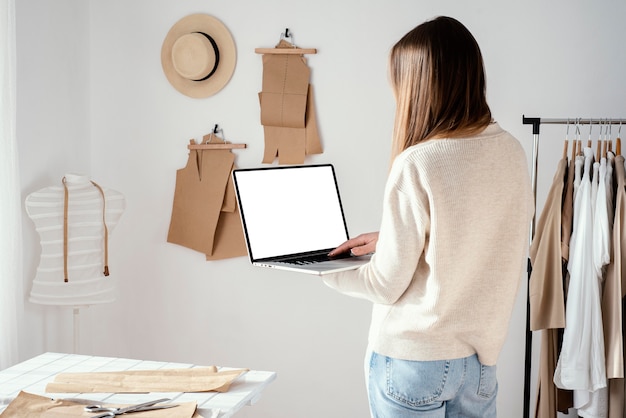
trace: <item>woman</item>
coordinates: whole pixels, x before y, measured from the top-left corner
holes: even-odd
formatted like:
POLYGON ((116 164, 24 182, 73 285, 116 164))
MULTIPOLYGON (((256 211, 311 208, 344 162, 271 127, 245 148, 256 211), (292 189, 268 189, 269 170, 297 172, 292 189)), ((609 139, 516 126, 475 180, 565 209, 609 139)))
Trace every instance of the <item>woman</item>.
POLYGON ((417 26, 396 43, 390 54, 390 77, 397 105, 393 141, 393 162, 386 185, 379 233, 362 234, 331 251, 332 256, 348 250, 357 255, 375 251, 370 263, 356 270, 329 275, 324 280, 327 285, 345 294, 374 302, 367 357, 368 391, 372 416, 383 418, 422 417, 495 417, 497 385, 495 365, 505 338, 516 294, 524 272, 533 202, 525 153, 517 140, 493 121, 487 101, 483 61, 477 41, 459 21, 448 17, 440 17, 417 26))

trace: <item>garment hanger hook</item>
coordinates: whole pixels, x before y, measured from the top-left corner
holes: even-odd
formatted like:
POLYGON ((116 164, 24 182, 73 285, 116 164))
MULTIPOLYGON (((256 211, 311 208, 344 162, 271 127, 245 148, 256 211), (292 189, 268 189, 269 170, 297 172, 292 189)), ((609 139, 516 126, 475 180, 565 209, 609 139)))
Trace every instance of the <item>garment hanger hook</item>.
POLYGON ((281 33, 280 38, 281 40, 285 40, 293 44, 294 44, 293 40, 293 36, 290 32, 288 28, 286 28, 284 32, 285 33, 281 33))
POLYGON ((603 127, 603 119, 601 118, 598 119, 599 129, 599 139, 603 138, 602 137, 603 127))

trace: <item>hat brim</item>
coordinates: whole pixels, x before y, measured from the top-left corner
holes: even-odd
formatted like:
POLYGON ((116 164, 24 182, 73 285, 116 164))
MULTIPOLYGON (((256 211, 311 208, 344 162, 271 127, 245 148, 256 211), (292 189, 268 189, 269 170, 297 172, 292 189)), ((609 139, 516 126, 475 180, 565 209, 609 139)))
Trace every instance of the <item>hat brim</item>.
POLYGON ((204 98, 213 95, 222 89, 228 82, 232 76, 236 63, 236 47, 231 34, 224 24, 214 17, 206 14, 193 14, 182 18, 172 26, 164 40, 161 52, 161 61, 164 73, 172 86, 181 93, 192 98, 204 98), (208 79, 196 81, 188 79, 182 76, 176 71, 172 59, 172 52, 173 46, 177 39, 186 34, 200 32, 210 35, 214 40, 219 51, 219 63, 214 73, 208 79))

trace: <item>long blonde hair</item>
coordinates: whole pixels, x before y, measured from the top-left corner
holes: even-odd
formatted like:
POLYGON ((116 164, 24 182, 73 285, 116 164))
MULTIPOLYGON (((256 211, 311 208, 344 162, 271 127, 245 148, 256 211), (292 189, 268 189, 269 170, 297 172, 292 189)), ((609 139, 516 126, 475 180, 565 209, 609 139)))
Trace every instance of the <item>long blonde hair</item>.
POLYGON ((392 147, 392 159, 408 147, 428 139, 444 137, 453 137, 480 132, 491 122, 491 112, 486 101, 486 84, 483 60, 478 43, 464 25, 451 17, 440 17, 422 24, 410 31, 393 46, 390 55, 390 78, 396 101, 396 109, 392 147))

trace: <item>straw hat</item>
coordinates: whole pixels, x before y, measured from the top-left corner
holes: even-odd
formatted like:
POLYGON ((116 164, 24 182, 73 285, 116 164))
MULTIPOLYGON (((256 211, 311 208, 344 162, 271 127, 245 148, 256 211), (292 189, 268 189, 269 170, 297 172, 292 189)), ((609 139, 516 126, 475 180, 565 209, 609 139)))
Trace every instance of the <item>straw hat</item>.
POLYGON ((236 62, 236 50, 234 41, 231 34, 224 24, 216 18, 206 14, 192 14, 181 19, 173 25, 166 36, 162 46, 161 57, 162 67, 167 78, 174 88, 186 95, 193 98, 203 98, 215 94, 227 84, 233 74, 236 62))

